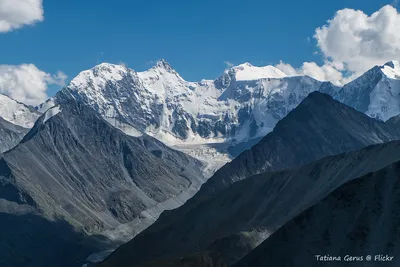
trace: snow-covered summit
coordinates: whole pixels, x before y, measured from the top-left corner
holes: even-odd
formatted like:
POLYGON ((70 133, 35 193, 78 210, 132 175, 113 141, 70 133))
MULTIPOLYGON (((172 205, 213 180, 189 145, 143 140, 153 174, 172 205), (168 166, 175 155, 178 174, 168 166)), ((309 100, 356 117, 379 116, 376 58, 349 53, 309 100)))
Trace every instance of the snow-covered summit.
POLYGON ((152 69, 156 69, 156 68, 165 70, 166 71, 175 72, 175 71, 169 63, 164 59, 159 59, 161 60, 158 60, 156 64, 152 69))
POLYGON ((121 65, 112 64, 108 63, 103 63, 91 68, 93 69, 83 71, 76 76, 70 83, 71 87, 80 88, 90 83, 95 87, 103 85, 108 82, 113 81, 118 81, 122 79, 130 70, 125 67, 121 65))
MULTIPOLYGON (((272 131, 278 121, 282 119, 312 92, 319 91, 332 95, 336 99, 352 107, 373 117, 385 120, 400 113, 400 80, 391 78, 396 76, 399 64, 395 60, 382 67, 375 67, 356 80, 342 88, 336 87, 330 83, 318 81, 307 76, 288 76, 274 66, 257 67, 247 63, 225 70, 217 80, 187 81, 165 60, 159 60, 153 67, 145 71, 139 72, 121 65, 103 63, 89 70, 81 72, 63 91, 93 108, 109 122, 126 133, 135 135, 148 134, 171 146, 180 147, 202 145, 213 143, 237 144, 262 137, 272 131)), ((62 94, 58 94, 39 107, 41 111, 57 104, 62 100, 62 94)))
POLYGON ((226 89, 232 84, 236 82, 247 81, 257 81, 263 79, 282 79, 288 76, 283 72, 274 66, 270 66, 258 67, 247 62, 236 66, 235 66, 225 70, 224 72, 215 82, 216 87, 222 89, 226 89))
POLYGON ((236 82, 237 81, 256 80, 267 78, 283 78, 287 76, 287 75, 277 68, 273 66, 269 66, 259 67, 251 65, 251 64, 246 62, 246 63, 231 68, 229 71, 232 71, 235 75, 236 82))
POLYGON ((395 116, 400 114, 400 65, 398 61, 391 61, 381 66, 376 66, 371 69, 353 81, 345 85, 335 96, 336 99, 372 117, 385 121, 395 116))
POLYGON ((31 128, 34 124, 41 114, 35 111, 33 107, 30 107, 19 102, 5 95, 0 94, 0 117, 9 122, 16 125, 26 128, 31 128))
POLYGON ((167 81, 171 84, 179 84, 186 83, 182 77, 176 72, 168 62, 163 59, 161 59, 151 68, 147 70, 142 72, 138 72, 138 75, 142 81, 146 84, 155 84, 159 82, 166 81, 167 81))
MULTIPOLYGON (((233 140, 239 142, 263 136, 273 129, 276 122, 281 119, 311 92, 320 89, 322 83, 308 77, 287 77, 284 73, 272 66, 256 67, 246 63, 232 68, 215 81, 209 80, 203 80, 199 82, 190 82, 185 80, 164 60, 159 60, 154 67, 142 72, 137 72, 123 66, 104 63, 82 72, 75 78, 65 90, 95 109, 104 117, 116 125, 122 124, 131 126, 139 131, 153 136, 170 145, 217 143, 233 140), (224 78, 228 82, 222 85, 224 78)), ((57 95, 54 100, 48 101, 45 106, 53 103, 57 104, 57 95)))
POLYGON ((389 61, 381 67, 382 72, 389 78, 392 79, 400 80, 400 62, 398 61, 389 61))

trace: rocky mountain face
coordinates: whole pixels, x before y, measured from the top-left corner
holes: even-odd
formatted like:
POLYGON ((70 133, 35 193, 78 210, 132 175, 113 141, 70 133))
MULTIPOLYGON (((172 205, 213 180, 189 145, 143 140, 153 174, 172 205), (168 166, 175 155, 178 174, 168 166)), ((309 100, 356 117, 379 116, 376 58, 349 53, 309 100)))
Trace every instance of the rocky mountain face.
MULTIPOLYGON (((233 264, 297 214, 319 201, 341 183, 343 177, 350 179, 363 174, 365 170, 374 171, 384 167, 377 158, 377 163, 362 163, 364 158, 346 158, 341 167, 354 176, 336 176, 340 167, 322 166, 328 170, 319 176, 320 169, 312 167, 316 174, 299 171, 303 177, 288 171, 283 173, 285 183, 292 185, 292 189, 286 192, 286 184, 279 184, 275 171, 296 168, 324 157, 398 139, 400 134, 398 115, 400 111, 400 64, 395 61, 376 67, 342 88, 304 76, 289 77, 274 66, 256 67, 247 63, 228 69, 217 80, 185 81, 166 61, 161 60, 152 68, 141 73, 122 66, 104 63, 81 73, 65 88, 35 110, 0 94, 0 153, 17 146, 0 158, 0 214, 14 230, 0 237, 8 258, 15 266, 40 265, 33 255, 23 254, 24 248, 16 244, 32 244, 32 240, 41 242, 45 251, 47 236, 43 239, 37 234, 47 227, 56 234, 62 228, 66 234, 57 236, 57 244, 50 242, 60 252, 64 246, 79 243, 81 253, 104 247, 104 243, 124 240, 140 232, 155 221, 163 210, 176 208, 196 193, 206 177, 238 155, 237 159, 223 167, 204 185, 199 193, 179 209, 167 213, 151 228, 119 250, 110 259, 114 263, 155 261, 182 256, 192 264, 233 264), (277 183, 264 188, 270 197, 266 200, 264 191, 259 194, 249 185, 250 195, 244 199, 256 206, 256 200, 264 203, 258 211, 240 200, 244 191, 233 191, 235 196, 226 195, 228 201, 219 199, 220 195, 240 185, 246 188, 245 178, 263 173, 277 183), (332 188, 319 187, 305 199, 293 198, 289 196, 300 197, 296 190, 309 194, 305 186, 291 183, 303 179, 311 182, 327 178, 336 180, 332 188), (233 204, 235 213, 245 213, 243 220, 223 212, 233 204), (108 240, 87 240, 87 234, 99 235, 108 240), (141 246, 152 246, 157 243, 154 252, 146 253, 141 246), (293 209, 287 213, 287 206, 279 206, 281 202, 293 204, 293 209), (135 248, 132 258, 125 255, 129 250, 124 248, 135 248), (26 233, 15 228, 27 223, 26 233), (273 209, 274 220, 264 208, 273 209), (17 145, 28 128, 32 128, 22 141, 17 145), (350 172, 356 166, 361 166, 359 172, 350 172), (213 215, 217 226, 212 226, 213 215), (23 258, 20 262, 10 260, 23 258), (256 218, 254 214, 263 214, 256 218)), ((387 155, 375 150, 385 164, 391 164, 393 152, 388 148, 387 155)), ((81 258, 80 253, 74 253, 74 264, 81 258)), ((179 264, 173 258, 169 265, 179 264)))
POLYGON ((9 150, 15 146, 22 140, 24 136, 24 135, 30 130, 25 128, 12 124, 0 117, 0 154, 4 152, 9 150))
POLYGON ((40 117, 41 113, 37 111, 32 107, 26 105, 16 101, 5 95, 0 94, 0 116, 4 120, 18 126, 25 128, 32 128, 36 120, 40 117))
POLYGON ((344 86, 334 97, 343 103, 352 107, 372 117, 385 121, 394 116, 400 115, 400 63, 397 61, 391 61, 382 66, 376 66, 357 79, 344 86))
POLYGON ((0 94, 0 154, 12 148, 18 144, 33 125, 40 115, 33 107, 30 107, 16 101, 5 95, 0 94))
POLYGON ((326 197, 297 216, 276 232, 259 246, 252 251, 235 266, 240 267, 258 267, 269 266, 273 267, 306 266, 341 266, 347 264, 357 266, 400 266, 400 234, 398 230, 400 223, 400 185, 399 181, 400 169, 400 161, 393 164, 378 171, 369 173, 362 177, 347 183, 341 186, 326 197), (323 256, 331 257, 331 261, 323 262, 323 256), (368 254, 372 258, 368 261, 368 254))
MULTIPOLYGON (((225 148, 219 149, 206 144, 219 143, 228 143, 232 145, 263 137, 274 128, 275 124, 300 103, 310 92, 325 88, 329 88, 334 91, 333 87, 308 77, 288 77, 276 68, 270 66, 261 68, 255 67, 247 63, 226 71, 221 77, 214 81, 206 80, 199 82, 186 82, 167 62, 160 60, 156 66, 145 72, 138 72, 118 65, 102 64, 79 74, 63 91, 70 93, 78 100, 94 109, 113 125, 128 134, 137 136, 145 133, 156 138, 168 145, 178 149, 189 147, 185 152, 202 160, 210 162, 223 159, 216 168, 231 160, 225 148)), ((43 112, 49 107, 60 102, 60 93, 37 108, 43 112)))
MULTIPOLYGON (((400 160, 400 141, 386 143, 368 147, 361 150, 328 157, 300 167, 279 172, 269 172, 250 177, 212 195, 193 198, 180 208, 162 214, 158 221, 131 241, 119 248, 99 266, 146 266, 146 262, 166 262, 172 259, 185 259, 189 255, 205 253, 212 256, 214 263, 222 260, 229 266, 235 263, 265 240, 269 240, 270 235, 277 232, 280 238, 278 243, 270 242, 270 247, 277 246, 267 255, 274 255, 275 251, 279 252, 280 257, 284 257, 284 250, 275 244, 285 243, 290 256, 290 249, 300 252, 294 256, 305 253, 300 259, 309 256, 303 244, 311 244, 317 253, 320 243, 311 243, 315 240, 322 241, 319 235, 329 225, 329 218, 337 217, 337 224, 341 221, 340 217, 329 213, 330 209, 321 210, 321 218, 316 213, 314 219, 309 212, 307 218, 316 223, 306 227, 311 232, 314 226, 319 230, 307 237, 300 230, 306 226, 305 220, 295 219, 297 231, 293 232, 294 236, 279 234, 280 229, 301 213, 319 202, 345 183, 379 170, 400 160), (296 246, 303 247, 295 250, 288 240, 306 240, 310 243, 294 242, 296 246)), ((344 217, 348 226, 358 223, 361 228, 362 222, 357 219, 367 201, 375 197, 365 195, 365 199, 360 201, 361 211, 354 207, 348 213, 355 217, 344 217)), ((384 204, 395 203, 390 200, 396 189, 391 188, 392 183, 383 182, 382 186, 375 189, 381 192, 384 204)), ((356 195, 360 197, 365 193, 362 187, 359 193, 355 193, 357 187, 353 186, 354 195, 341 195, 344 203, 356 195)), ((387 237, 397 221, 393 221, 387 233, 387 237)), ((343 206, 330 207, 339 213, 343 206)), ((338 250, 341 240, 338 236, 336 243, 338 250)), ((386 218, 390 221, 390 213, 385 213, 386 218)), ((374 190, 373 183, 368 185, 369 189, 374 190)), ((334 232, 329 232, 329 237, 334 238, 334 232)), ((389 210, 395 211, 395 206, 391 206, 389 210)), ((328 253, 329 245, 326 250, 320 251, 328 253)), ((297 258, 288 257, 287 261, 297 258)), ((377 230, 381 224, 376 224, 377 230)), ((284 266, 298 266, 289 264, 284 266)), ((380 206, 371 206, 376 209, 380 206)), ((346 230, 340 236, 345 235, 346 230)))
MULTIPOLYGON (((247 74, 259 69, 248 64, 244 64, 228 71, 221 77, 215 81, 188 82, 182 79, 176 71, 166 62, 162 60, 150 70, 138 73, 122 66, 107 64, 102 64, 90 70, 80 73, 65 90, 70 91, 77 98, 96 109, 103 117, 115 120, 119 123, 128 123, 140 132, 144 132, 157 137, 169 144, 185 142, 189 144, 213 142, 217 140, 233 139, 240 141, 264 135, 273 128, 275 123, 282 118, 311 92, 319 88, 321 83, 308 77, 294 77, 286 79, 285 75, 277 69, 268 70, 264 75, 252 76, 247 74), (282 97, 291 99, 285 103, 277 99, 282 97)), ((57 102, 57 96, 52 100, 57 102)), ((261 72, 266 71, 261 67, 261 72)))
MULTIPOLYGON (((186 82, 165 60, 161 60, 152 68, 143 72, 137 72, 123 66, 104 63, 81 73, 64 90, 74 95, 76 99, 93 108, 114 126, 133 136, 148 134, 170 146, 183 150, 187 153, 209 163, 219 161, 217 165, 209 168, 217 169, 248 148, 274 129, 277 122, 282 119, 312 92, 317 91, 331 95, 336 99, 370 116, 384 121, 400 113, 398 95, 400 91, 399 76, 400 70, 398 62, 394 61, 372 69, 358 79, 341 88, 336 87, 328 82, 320 82, 306 76, 289 77, 274 66, 256 67, 247 63, 228 69, 217 80, 203 80, 199 82, 186 82), (217 147, 209 144, 228 144, 217 147)), ((42 112, 59 101, 59 94, 37 108, 42 112)))
MULTIPOLYGON (((58 221, 72 231, 78 231, 76 235, 101 235, 113 241, 119 241, 136 234, 155 221, 162 210, 174 208, 182 204, 195 193, 203 182, 202 170, 203 164, 181 152, 175 151, 153 138, 146 135, 137 138, 128 136, 110 125, 88 106, 74 100, 72 96, 64 95, 57 106, 48 110, 39 119, 18 146, 4 154, 0 161, 0 213, 10 217, 16 214, 34 217, 31 225, 28 221, 24 227, 43 227, 37 221, 58 221)), ((16 244, 4 252, 8 255, 20 255, 33 263, 28 266, 50 266, 36 264, 44 260, 32 258, 28 254, 24 254, 23 247, 47 241, 39 237, 31 240, 28 233, 26 238, 22 237, 16 244)), ((8 239, 2 240, 1 244, 18 241, 6 235, 8 239)), ((15 263, 19 260, 17 256, 11 263, 15 263)), ((51 252, 52 248, 48 247, 48 252, 43 257, 51 252)), ((58 239, 65 239, 62 234, 58 239)))
POLYGON ((392 126, 381 121, 373 119, 366 115, 333 99, 328 95, 317 92, 313 92, 295 109, 276 125, 275 129, 249 150, 245 151, 232 161, 221 168, 203 185, 199 194, 208 194, 226 187, 249 176, 264 172, 281 170, 306 164, 326 156, 333 155, 348 151, 356 150, 372 144, 382 143, 400 139, 397 125, 392 126))
POLYGON ((132 266, 150 261, 182 257, 196 253, 210 252, 218 259, 222 256, 226 264, 233 264, 284 224, 306 208, 345 182, 384 167, 398 160, 400 156, 396 151, 399 147, 399 143, 384 143, 399 138, 397 126, 390 127, 384 122, 376 120, 341 103, 322 93, 315 92, 310 95, 284 119, 278 123, 274 130, 250 150, 245 152, 221 169, 203 185, 200 191, 180 208, 164 213, 157 222, 131 241, 118 249, 102 266, 132 266), (371 144, 386 144, 358 151, 314 161, 327 156, 360 149, 371 144), (144 249, 151 244, 153 249, 147 253, 144 249))

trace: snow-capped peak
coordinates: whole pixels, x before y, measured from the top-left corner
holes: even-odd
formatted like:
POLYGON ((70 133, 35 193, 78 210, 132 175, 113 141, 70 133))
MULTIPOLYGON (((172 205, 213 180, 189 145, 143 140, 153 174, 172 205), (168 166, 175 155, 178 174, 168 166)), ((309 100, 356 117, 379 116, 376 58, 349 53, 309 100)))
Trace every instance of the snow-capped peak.
POLYGON ((162 59, 161 59, 157 61, 156 65, 149 69, 149 70, 141 72, 138 73, 138 76, 142 79, 144 83, 149 83, 153 84, 154 82, 159 81, 161 77, 164 77, 164 80, 175 81, 180 83, 185 82, 183 78, 178 74, 166 60, 162 59))
POLYGON ((398 61, 389 61, 381 67, 382 72, 389 78, 392 79, 400 80, 400 62, 398 61))
POLYGON ((277 68, 273 66, 268 66, 260 67, 254 66, 247 62, 246 63, 236 66, 230 69, 232 70, 235 74, 236 81, 253 80, 257 80, 267 78, 283 78, 287 76, 287 75, 277 68))
POLYGON ((135 72, 125 67, 126 66, 107 63, 102 63, 97 65, 91 69, 83 71, 76 76, 70 83, 71 87, 78 89, 86 87, 88 83, 95 85, 103 85, 108 82, 113 81, 119 81, 123 79, 129 71, 135 72))
POLYGON ((164 59, 159 59, 161 60, 158 60, 154 68, 159 68, 163 69, 167 71, 174 71, 174 70, 170 64, 164 59))
POLYGON ((0 94, 0 116, 7 121, 14 124, 26 128, 32 128, 35 122, 39 117, 41 115, 31 107, 29 107, 5 95, 0 94))

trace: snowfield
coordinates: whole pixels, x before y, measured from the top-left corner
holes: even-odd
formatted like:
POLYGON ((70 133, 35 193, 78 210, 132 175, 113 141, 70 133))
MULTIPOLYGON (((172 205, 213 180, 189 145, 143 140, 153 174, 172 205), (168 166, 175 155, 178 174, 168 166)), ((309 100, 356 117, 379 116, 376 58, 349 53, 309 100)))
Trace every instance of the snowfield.
MULTIPOLYGON (((169 146, 177 148, 206 162, 213 169, 220 167, 233 157, 226 151, 213 149, 214 144, 226 144, 235 145, 261 138, 273 130, 277 122, 282 119, 312 92, 318 91, 331 95, 336 99, 372 117, 385 121, 394 116, 400 114, 400 66, 398 61, 391 61, 382 66, 376 66, 357 79, 341 88, 335 86, 331 83, 318 81, 307 76, 289 76, 273 66, 257 67, 247 63, 227 69, 217 80, 203 80, 199 82, 187 82, 164 60, 159 60, 155 66, 144 72, 137 72, 124 66, 105 63, 98 65, 91 69, 81 72, 63 91, 93 108, 112 125, 129 135, 138 136, 146 134, 156 138, 169 146), (221 158, 219 162, 215 161, 216 157, 221 158)), ((38 110, 42 112, 62 101, 60 94, 39 105, 38 110)))

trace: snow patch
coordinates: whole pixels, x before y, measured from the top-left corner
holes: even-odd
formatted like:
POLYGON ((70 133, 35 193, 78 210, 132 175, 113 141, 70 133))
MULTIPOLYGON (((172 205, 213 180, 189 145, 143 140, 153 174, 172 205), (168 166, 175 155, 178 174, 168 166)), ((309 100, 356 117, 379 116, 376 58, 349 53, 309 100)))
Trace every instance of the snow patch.
MULTIPOLYGON (((245 142, 253 138, 261 137, 270 132, 278 121, 294 108, 311 92, 319 89, 322 83, 307 77, 288 77, 281 71, 271 66, 261 67, 256 67, 246 63, 233 68, 216 81, 208 80, 203 80, 199 82, 186 82, 165 60, 160 60, 155 66, 144 72, 137 72, 122 66, 103 63, 89 70, 81 72, 64 90, 68 90, 77 100, 81 101, 98 112, 101 116, 114 126, 129 135, 136 136, 147 134, 170 146, 191 146, 189 154, 194 155, 200 160, 210 162, 210 172, 230 160, 228 154, 210 148, 206 144, 220 144, 245 142), (241 80, 238 85, 227 88, 221 88, 218 82, 221 78, 228 79, 226 75, 231 78, 241 80), (222 160, 218 162, 214 161, 216 153, 222 160), (256 123, 250 123, 254 118, 256 123)), ((42 105, 42 110, 63 99, 57 99, 57 94, 53 99, 42 105)))
MULTIPOLYGON (((297 76, 289 77, 274 66, 257 67, 247 63, 228 69, 217 81, 205 80, 198 82, 185 81, 165 60, 160 60, 155 66, 144 72, 136 72, 123 66, 104 63, 79 74, 66 89, 77 99, 96 110, 106 120, 129 135, 136 136, 147 134, 170 146, 200 146, 188 152, 201 160, 214 158, 215 151, 203 145, 218 143, 239 143, 264 136, 272 131, 278 121, 282 119, 312 92, 320 90, 331 95, 336 99, 352 107, 363 107, 358 109, 372 117, 385 120, 400 113, 400 77, 399 62, 393 61, 380 68, 376 67, 353 82, 340 89, 326 84, 306 76, 297 76), (370 85, 375 86, 370 90, 362 90, 370 85), (376 78, 380 80, 375 87, 376 78), (210 152, 210 157, 204 156, 210 152)), ((42 106, 41 111, 54 104, 50 101, 42 106)), ((57 94, 53 101, 57 103, 57 94)), ((222 155, 225 161, 227 154, 222 155)))
POLYGON ((89 70, 84 71, 78 74, 79 75, 70 82, 73 87, 79 88, 83 87, 84 90, 88 82, 92 83, 96 89, 103 85, 104 86, 107 82, 112 81, 118 81, 122 80, 127 71, 127 68, 121 65, 117 65, 106 63, 102 63, 89 70))
POLYGON ((235 73, 236 81, 241 81, 256 80, 268 78, 283 78, 287 76, 287 75, 280 70, 275 67, 271 66, 259 67, 254 66, 249 63, 245 63, 238 66, 231 68, 233 69, 235 73))
POLYGON ((32 128, 34 124, 41 114, 36 112, 31 108, 23 104, 16 101, 5 95, 0 94, 0 117, 13 124, 26 128, 32 128))
POLYGON ((210 177, 219 169, 227 163, 231 161, 233 158, 229 156, 227 151, 228 145, 219 143, 215 143, 213 144, 198 144, 192 145, 188 144, 184 144, 172 146, 175 149, 185 153, 203 162, 206 166, 204 172, 206 177, 210 177))
POLYGON ((114 118, 106 117, 105 120, 109 123, 116 128, 120 130, 127 135, 135 137, 139 137, 143 136, 143 133, 134 127, 130 125, 119 121, 114 118))
POLYGON ((47 121, 61 112, 61 110, 60 106, 56 106, 48 110, 45 114, 44 121, 43 119, 43 124, 47 122, 47 121))
POLYGON ((400 80, 400 62, 398 61, 391 61, 387 63, 382 67, 382 72, 389 78, 391 79, 400 80))
POLYGON ((42 113, 44 113, 48 110, 56 105, 53 99, 52 98, 50 99, 36 107, 36 110, 42 113))

